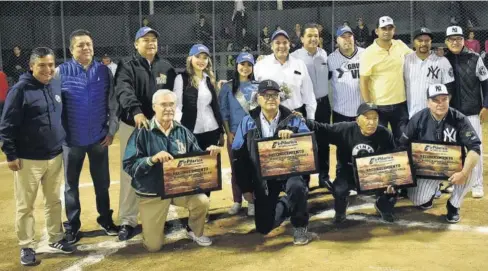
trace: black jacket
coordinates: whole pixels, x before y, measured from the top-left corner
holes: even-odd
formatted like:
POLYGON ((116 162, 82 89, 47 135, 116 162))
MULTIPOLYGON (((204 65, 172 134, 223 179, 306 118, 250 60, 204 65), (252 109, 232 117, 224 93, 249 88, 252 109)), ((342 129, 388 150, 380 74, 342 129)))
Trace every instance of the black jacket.
POLYGON ((477 53, 471 51, 464 47, 460 54, 454 54, 450 51, 445 55, 453 68, 455 81, 454 82, 454 89, 452 92, 452 98, 450 104, 450 106, 458 110, 466 116, 478 115, 482 107, 488 107, 488 80, 480 81, 478 75, 484 73, 485 76, 488 72, 482 61, 477 53), (484 66, 477 66, 479 61, 484 66), (482 104, 482 90, 484 99, 482 104))
POLYGON ((115 76, 115 90, 120 107, 120 119, 128 125, 134 126, 134 115, 143 113, 147 119, 151 119, 154 114, 152 107, 152 95, 159 89, 166 89, 173 90, 174 82, 177 73, 169 62, 156 56, 150 67, 147 60, 137 53, 129 61, 121 61, 118 66, 115 76))
MULTIPOLYGON (((182 112, 181 124, 187 128, 191 131, 193 131, 195 126, 197 115, 197 111, 198 89, 192 86, 189 81, 190 78, 188 74, 185 72, 181 74, 183 82, 182 112)), ((217 95, 214 87, 211 82, 209 77, 206 77, 207 86, 210 91, 212 96, 211 107, 215 118, 218 124, 220 133, 224 133, 223 126, 223 122, 218 101, 217 95)))
POLYGON ((433 118, 429 108, 425 108, 414 115, 406 127, 399 141, 402 147, 406 148, 410 142, 419 140, 422 141, 445 142, 456 143, 461 144, 466 147, 468 151, 472 150, 479 154, 481 153, 480 145, 481 143, 480 139, 465 115, 453 108, 449 108, 448 112, 444 119, 439 122, 433 118))
POLYGON ((48 160, 54 158, 62 152, 62 145, 65 139, 65 132, 63 128, 61 116, 62 112, 61 83, 58 79, 54 79, 46 86, 33 77, 32 73, 28 72, 21 76, 19 82, 12 87, 8 93, 5 103, 0 126, 0 137, 4 142, 2 148, 7 157, 8 162, 19 158, 35 160, 48 160))

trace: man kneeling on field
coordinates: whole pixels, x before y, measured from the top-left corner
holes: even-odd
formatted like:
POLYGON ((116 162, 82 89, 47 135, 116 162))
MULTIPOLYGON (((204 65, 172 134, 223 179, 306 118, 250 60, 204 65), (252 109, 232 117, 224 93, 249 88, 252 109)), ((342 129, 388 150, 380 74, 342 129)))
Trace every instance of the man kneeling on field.
MULTIPOLYGON (((415 114, 410 120, 403 134, 400 138, 400 144, 407 147, 410 142, 418 140, 440 142, 447 142, 460 144, 468 150, 462 170, 453 174, 448 180, 454 185, 454 190, 446 205, 447 211, 446 220, 450 223, 456 223, 460 221, 459 209, 466 194, 471 188, 475 181, 469 177, 480 158, 481 148, 480 149, 481 142, 479 137, 467 117, 457 110, 449 106, 451 98, 444 84, 434 84, 429 86, 427 91, 428 107, 415 114)), ((417 179, 417 187, 408 189, 408 197, 414 204, 424 210, 429 209, 433 207, 433 200, 438 186, 441 181, 430 179, 417 179)))
MULTIPOLYGON (((185 127, 173 120, 176 107, 176 96, 171 90, 159 90, 153 95, 152 104, 155 115, 151 121, 149 129, 142 128, 135 130, 130 137, 126 149, 123 163, 124 169, 132 178, 132 186, 140 198, 139 209, 141 217, 143 232, 143 243, 148 251, 153 252, 160 250, 164 239, 164 226, 170 204, 182 207, 188 208, 189 214, 187 236, 201 246, 209 246, 213 243, 209 238, 203 235, 205 220, 209 207, 209 200, 205 193, 161 200, 160 189, 162 178, 162 164, 173 159, 173 155, 177 155, 192 152, 202 152, 193 134, 185 127)), ((216 156, 220 153, 220 148, 216 146, 211 146, 207 148, 211 155, 216 156)))
POLYGON ((309 130, 301 119, 286 108, 280 105, 280 86, 273 80, 264 80, 259 84, 257 98, 259 106, 251 111, 249 115, 245 116, 238 128, 232 145, 233 157, 233 166, 236 172, 237 182, 247 201, 252 202, 254 193, 255 211, 255 220, 256 230, 265 235, 278 226, 289 216, 294 229, 294 245, 305 245, 310 241, 307 232, 309 217, 307 210, 308 187, 301 176, 262 181, 257 178, 257 169, 256 139, 269 137, 290 138, 291 134, 309 132, 309 130), (279 195, 283 190, 287 195, 280 198, 279 195))

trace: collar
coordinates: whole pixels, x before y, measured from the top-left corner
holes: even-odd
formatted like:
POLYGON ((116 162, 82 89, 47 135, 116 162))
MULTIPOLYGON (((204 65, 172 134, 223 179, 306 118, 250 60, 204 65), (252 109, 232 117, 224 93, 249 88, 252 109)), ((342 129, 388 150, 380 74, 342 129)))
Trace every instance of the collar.
POLYGON ((336 49, 339 53, 340 54, 344 57, 348 59, 351 59, 357 54, 358 50, 358 46, 354 45, 354 49, 355 48, 352 55, 351 56, 347 56, 343 54, 342 53, 339 48, 336 49))
POLYGON ((388 51, 395 47, 398 43, 398 41, 394 39, 391 40, 392 44, 390 48, 391 49, 385 49, 379 46, 377 43, 378 38, 374 39, 374 40, 372 45, 374 49, 375 47, 375 50, 380 51, 388 51))
MULTIPOLYGON (((150 122, 149 126, 149 130, 155 130, 155 129, 160 131, 164 133, 162 129, 160 124, 159 123, 156 119, 157 118, 153 117, 150 122)), ((173 120, 173 122, 172 122, 169 130, 167 131, 170 131, 174 129, 179 125, 173 120)))
POLYGON ((285 62, 286 63, 281 64, 281 63, 276 57, 274 54, 274 53, 272 54, 274 62, 280 64, 280 65, 284 65, 290 61, 290 52, 287 56, 287 58, 285 62))
MULTIPOLYGON (((84 69, 84 66, 79 62, 75 59, 73 58, 72 60, 75 64, 84 69)), ((93 58, 91 62, 87 67, 86 70, 87 71, 95 64, 95 60, 93 58)))
POLYGON ((274 123, 278 123, 280 118, 280 110, 278 110, 277 114, 274 119, 270 122, 267 120, 262 111, 260 113, 260 119, 263 121, 265 121, 270 124, 274 123))

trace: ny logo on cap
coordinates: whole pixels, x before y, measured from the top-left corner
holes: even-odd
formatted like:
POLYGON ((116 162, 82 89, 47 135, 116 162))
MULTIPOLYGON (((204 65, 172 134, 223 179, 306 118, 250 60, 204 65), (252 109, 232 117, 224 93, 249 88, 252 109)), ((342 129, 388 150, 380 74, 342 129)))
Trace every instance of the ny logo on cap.
POLYGON ((201 46, 197 48, 200 50, 205 50, 205 47, 201 46))
POLYGON ((267 87, 272 87, 273 86, 272 81, 268 81, 267 83, 267 87))
POLYGON ((244 55, 243 58, 246 59, 250 59, 250 56, 248 55, 244 55))
POLYGON ((456 32, 457 33, 458 32, 458 28, 457 27, 453 27, 451 28, 452 32, 456 32))
POLYGON ((441 86, 435 86, 436 93, 437 92, 441 92, 442 90, 441 86))
POLYGON ((421 28, 421 32, 423 33, 428 32, 427 28, 423 28, 425 27, 421 28))

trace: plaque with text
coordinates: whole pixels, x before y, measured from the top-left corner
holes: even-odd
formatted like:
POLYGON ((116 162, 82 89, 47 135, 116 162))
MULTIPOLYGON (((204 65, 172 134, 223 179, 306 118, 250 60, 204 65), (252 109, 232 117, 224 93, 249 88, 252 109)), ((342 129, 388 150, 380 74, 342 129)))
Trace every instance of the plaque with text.
POLYGON ((162 164, 163 174, 162 198, 165 199, 188 195, 203 193, 222 189, 221 164, 221 155, 215 156, 211 156, 209 151, 205 152, 199 153, 192 153, 174 156, 174 160, 171 160, 162 164))
POLYGON ((284 179, 289 177, 310 174, 318 173, 318 159, 316 141, 314 133, 301 133, 299 134, 294 134, 291 138, 287 139, 268 138, 256 140, 258 159, 258 177, 263 180, 274 179, 284 179))
POLYGON ((463 166, 464 156, 465 154, 461 145, 457 144, 441 142, 412 142, 411 145, 412 160, 415 170, 417 178, 433 179, 446 180, 456 172, 462 171, 463 166))

